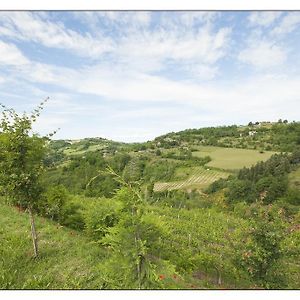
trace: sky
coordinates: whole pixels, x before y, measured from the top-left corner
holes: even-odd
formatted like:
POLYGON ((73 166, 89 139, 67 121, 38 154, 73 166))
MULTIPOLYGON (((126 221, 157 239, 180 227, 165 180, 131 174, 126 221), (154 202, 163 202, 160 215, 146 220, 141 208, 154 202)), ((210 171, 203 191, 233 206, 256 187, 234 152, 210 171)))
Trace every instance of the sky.
POLYGON ((0 11, 0 102, 20 112, 31 112, 44 98, 50 98, 34 130, 43 135, 60 128, 54 139, 76 139, 88 137, 101 137, 126 142, 143 142, 169 132, 193 128, 238 124, 246 124, 250 121, 275 121, 280 118, 299 121, 300 101, 300 12, 276 11, 245 12, 216 11, 206 12, 188 11, 170 12, 90 11, 32 12, 22 11, 10 12, 0 11))

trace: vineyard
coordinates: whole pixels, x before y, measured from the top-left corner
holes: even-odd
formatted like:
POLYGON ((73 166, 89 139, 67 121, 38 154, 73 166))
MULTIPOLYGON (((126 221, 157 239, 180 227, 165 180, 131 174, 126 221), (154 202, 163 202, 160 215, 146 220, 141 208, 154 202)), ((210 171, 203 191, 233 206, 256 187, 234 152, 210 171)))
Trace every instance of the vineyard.
POLYGON ((213 182, 219 179, 220 178, 226 178, 229 174, 225 172, 217 170, 201 168, 202 167, 196 167, 198 168, 194 168, 194 170, 192 174, 187 179, 179 181, 167 182, 159 182, 155 183, 154 187, 154 191, 160 192, 161 191, 167 190, 188 189, 195 188, 202 189, 206 187, 213 182))

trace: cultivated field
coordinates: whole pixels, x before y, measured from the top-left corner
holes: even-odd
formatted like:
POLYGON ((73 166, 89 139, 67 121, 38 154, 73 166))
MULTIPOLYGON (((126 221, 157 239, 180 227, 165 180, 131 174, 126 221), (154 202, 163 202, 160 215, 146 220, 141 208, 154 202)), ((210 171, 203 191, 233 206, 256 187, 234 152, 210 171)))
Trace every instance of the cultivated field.
POLYGON ((200 157, 210 156, 213 159, 206 165, 208 166, 228 170, 236 170, 240 169, 244 167, 249 167, 255 164, 260 161, 265 161, 271 157, 275 152, 270 151, 266 151, 263 153, 261 153, 257 150, 242 149, 232 148, 228 148, 209 146, 199 146, 199 151, 193 152, 193 155, 200 157))
POLYGON ((229 174, 225 172, 214 170, 207 169, 200 167, 196 167, 191 170, 190 175, 187 179, 179 181, 169 182, 159 182, 155 183, 154 187, 154 191, 174 190, 181 189, 202 189, 208 186, 213 182, 219 179, 220 178, 226 178, 229 174))

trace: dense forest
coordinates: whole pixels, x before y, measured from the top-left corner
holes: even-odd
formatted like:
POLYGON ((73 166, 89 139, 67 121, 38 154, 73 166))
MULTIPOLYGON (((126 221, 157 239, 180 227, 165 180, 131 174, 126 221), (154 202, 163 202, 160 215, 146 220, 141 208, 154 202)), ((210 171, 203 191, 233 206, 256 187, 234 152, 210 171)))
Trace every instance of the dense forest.
POLYGON ((1 200, 0 289, 34 288, 38 289, 69 288, 113 289, 299 289, 300 275, 300 122, 281 121, 275 122, 251 122, 244 126, 229 126, 192 129, 165 135, 144 143, 121 143, 99 138, 77 140, 53 140, 52 134, 44 137, 32 133, 32 125, 38 117, 45 103, 41 104, 31 115, 19 115, 13 110, 4 107, 0 127, 0 186, 1 200), (222 166, 224 155, 229 155, 230 168, 222 166), (240 169, 244 156, 254 158, 240 169), (33 250, 29 236, 31 231, 33 250))

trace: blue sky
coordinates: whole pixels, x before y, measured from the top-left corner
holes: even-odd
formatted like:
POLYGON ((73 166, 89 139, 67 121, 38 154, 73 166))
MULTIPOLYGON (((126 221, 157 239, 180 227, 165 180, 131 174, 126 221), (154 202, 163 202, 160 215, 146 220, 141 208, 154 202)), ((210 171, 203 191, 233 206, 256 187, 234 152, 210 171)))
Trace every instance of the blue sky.
POLYGON ((55 138, 78 138, 99 136, 126 142, 145 141, 167 132, 199 127, 235 124, 244 124, 250 121, 275 120, 282 118, 299 121, 300 93, 300 12, 294 12, 102 12, 2 12, 0 14, 0 102, 21 112, 32 110, 40 101, 49 96, 50 100, 34 129, 42 134, 61 128, 55 138))

